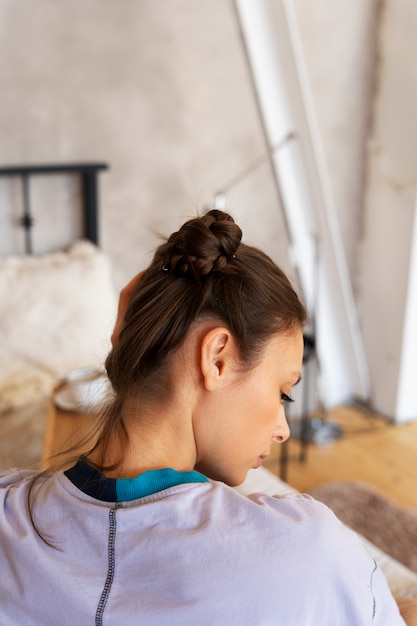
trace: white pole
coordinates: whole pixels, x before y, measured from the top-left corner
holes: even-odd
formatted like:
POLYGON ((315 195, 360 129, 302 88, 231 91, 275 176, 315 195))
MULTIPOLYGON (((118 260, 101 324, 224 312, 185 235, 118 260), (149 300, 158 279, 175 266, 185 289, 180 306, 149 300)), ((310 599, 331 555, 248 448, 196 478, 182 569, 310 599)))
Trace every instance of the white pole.
POLYGON ((417 397, 416 370, 417 348, 417 201, 416 203, 414 217, 414 223, 411 250, 404 324, 402 343, 401 358, 398 381, 398 389, 396 413, 396 422, 405 422, 417 419, 417 397))
POLYGON ((317 353, 320 366, 320 396, 326 408, 356 399, 367 401, 371 394, 371 386, 357 313, 332 196, 310 97, 295 20, 290 4, 285 0, 235 0, 264 126, 270 149, 279 146, 273 153, 273 165, 283 204, 291 241, 291 256, 298 268, 307 307, 315 319, 317 353))

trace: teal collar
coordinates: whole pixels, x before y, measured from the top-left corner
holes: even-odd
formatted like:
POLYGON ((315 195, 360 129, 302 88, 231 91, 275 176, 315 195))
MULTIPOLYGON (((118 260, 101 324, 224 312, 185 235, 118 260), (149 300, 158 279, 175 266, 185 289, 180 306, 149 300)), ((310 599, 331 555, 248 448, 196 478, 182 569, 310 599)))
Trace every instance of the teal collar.
POLYGON ((199 483, 208 482, 208 479, 203 475, 195 471, 184 472, 180 472, 170 468, 163 468, 165 469, 151 470, 131 479, 122 478, 116 480, 116 485, 117 501, 129 501, 138 498, 148 496, 168 488, 182 484, 191 483, 199 483))
POLYGON ((115 479, 106 477, 83 460, 79 460, 74 466, 65 472, 70 481, 83 492, 97 499, 112 502, 130 501, 150 495, 180 484, 193 483, 203 483, 208 482, 208 478, 196 471, 181 472, 168 468, 147 471, 134 478, 121 478, 115 479))

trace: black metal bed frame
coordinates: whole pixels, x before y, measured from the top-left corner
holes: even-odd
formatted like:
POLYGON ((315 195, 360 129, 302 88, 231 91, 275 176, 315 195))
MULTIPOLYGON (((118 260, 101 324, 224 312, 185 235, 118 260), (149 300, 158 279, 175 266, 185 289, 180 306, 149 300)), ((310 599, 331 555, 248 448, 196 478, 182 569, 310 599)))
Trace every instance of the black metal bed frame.
POLYGON ((85 237, 95 244, 98 244, 98 186, 97 182, 98 172, 104 170, 108 169, 108 165, 104 163, 80 163, 33 165, 19 165, 4 167, 0 167, 0 176, 21 176, 23 193, 23 214, 20 220, 21 224, 25 230, 25 251, 30 254, 33 253, 32 238, 32 229, 34 225, 34 219, 31 213, 30 204, 30 188, 29 183, 31 175, 68 174, 77 174, 81 176, 82 180, 84 219, 84 233, 85 237))

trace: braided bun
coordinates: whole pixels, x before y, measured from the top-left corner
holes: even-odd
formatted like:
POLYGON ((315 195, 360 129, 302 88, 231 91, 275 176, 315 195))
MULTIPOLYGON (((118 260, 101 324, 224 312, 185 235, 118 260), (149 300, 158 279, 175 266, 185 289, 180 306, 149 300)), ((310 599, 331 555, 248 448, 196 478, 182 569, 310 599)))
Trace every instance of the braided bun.
POLYGON ((229 273, 235 271, 231 262, 235 258, 235 254, 241 242, 242 232, 231 216, 219 210, 211 210, 202 217, 190 220, 183 225, 181 229, 171 235, 166 243, 159 247, 158 254, 163 270, 171 272, 179 276, 185 276, 195 279, 201 279, 214 271, 229 273))

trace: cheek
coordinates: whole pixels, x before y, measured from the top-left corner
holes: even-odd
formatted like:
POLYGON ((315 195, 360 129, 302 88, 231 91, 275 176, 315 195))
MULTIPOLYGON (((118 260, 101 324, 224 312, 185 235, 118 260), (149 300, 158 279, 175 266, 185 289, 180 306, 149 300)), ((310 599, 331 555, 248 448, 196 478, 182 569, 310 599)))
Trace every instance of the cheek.
POLYGON ((258 414, 258 422, 262 427, 272 431, 281 423, 285 422, 285 412, 281 401, 277 402, 275 399, 271 401, 263 403, 259 400, 255 405, 255 415, 258 414))
POLYGON ((281 398, 281 394, 276 392, 275 385, 272 390, 270 388, 268 393, 265 394, 265 398, 268 404, 268 410, 270 415, 272 420, 274 417, 276 421, 283 416, 285 416, 284 404, 281 398))

